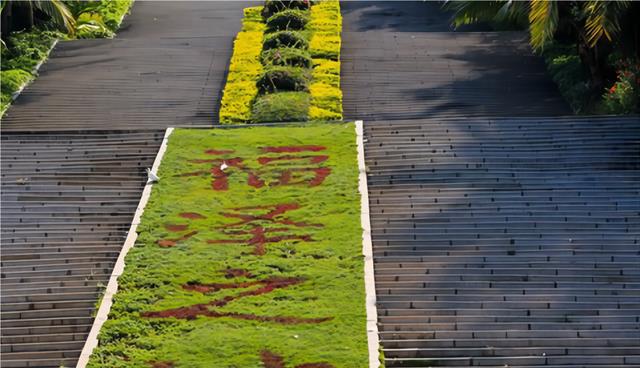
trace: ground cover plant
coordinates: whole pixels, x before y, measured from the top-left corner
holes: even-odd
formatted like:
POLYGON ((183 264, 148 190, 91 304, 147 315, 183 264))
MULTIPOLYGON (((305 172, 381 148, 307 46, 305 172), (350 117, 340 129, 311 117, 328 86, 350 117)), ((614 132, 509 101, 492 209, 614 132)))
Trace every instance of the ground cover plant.
POLYGON ((341 18, 338 0, 312 2, 304 0, 285 1, 281 0, 266 0, 264 6, 245 9, 243 27, 237 38, 221 105, 220 122, 226 124, 318 120, 342 120, 342 94, 340 88, 340 76, 341 18))
POLYGON ((133 0, 58 1, 31 3, 15 1, 2 1, 3 24, 2 31, 2 47, 0 79, 2 83, 0 115, 6 111, 17 92, 36 77, 37 73, 36 66, 45 61, 55 40, 60 39, 65 40, 79 38, 93 38, 112 37, 132 4, 133 0), (24 19, 32 19, 32 23, 25 23, 24 19), (32 13, 31 17, 27 16, 28 11, 32 13))
POLYGON ((308 368, 363 367, 368 365, 359 197, 354 125, 310 123, 303 127, 249 127, 238 129, 195 130, 179 129, 174 131, 159 171, 160 181, 154 187, 139 228, 138 241, 126 258, 126 264, 109 318, 103 327, 89 367, 304 367, 308 368))
POLYGON ((235 40, 233 54, 231 59, 226 83, 221 103, 219 118, 221 123, 230 124, 247 122, 251 120, 251 106, 257 95, 258 91, 256 81, 262 73, 263 67, 259 59, 261 51, 265 27, 261 15, 262 7, 245 8, 242 27, 235 40))

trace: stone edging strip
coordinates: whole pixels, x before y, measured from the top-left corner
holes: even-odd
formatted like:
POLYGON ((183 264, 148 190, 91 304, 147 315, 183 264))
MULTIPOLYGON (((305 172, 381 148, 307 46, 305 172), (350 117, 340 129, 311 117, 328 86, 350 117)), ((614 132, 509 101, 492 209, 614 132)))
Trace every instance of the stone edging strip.
POLYGON ((376 292, 375 287, 371 233, 367 179, 364 150, 363 121, 360 120, 355 122, 357 148, 358 154, 359 180, 359 191, 361 195, 361 226, 363 230, 362 238, 363 240, 364 270, 366 301, 366 310, 367 320, 366 324, 369 356, 369 368, 376 368, 380 367, 379 352, 379 346, 377 322, 376 292))
MULTIPOLYGON (((153 184, 150 184, 145 186, 135 213, 126 239, 115 264, 113 270, 96 314, 92 327, 81 352, 76 368, 84 368, 88 363, 92 352, 98 343, 98 335, 102 326, 108 317, 114 296, 118 288, 117 278, 123 273, 125 264, 124 260, 128 252, 134 245, 137 238, 137 228, 151 193, 153 184)), ((168 144, 168 140, 174 128, 167 128, 162 142, 153 164, 152 168, 152 172, 157 173, 168 144)))

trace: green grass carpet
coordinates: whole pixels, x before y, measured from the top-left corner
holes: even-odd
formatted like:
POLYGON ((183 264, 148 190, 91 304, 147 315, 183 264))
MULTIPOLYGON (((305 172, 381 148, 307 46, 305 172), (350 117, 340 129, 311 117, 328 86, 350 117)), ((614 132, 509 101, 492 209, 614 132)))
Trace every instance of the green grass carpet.
POLYGON ((159 172, 161 179, 154 187, 139 228, 140 234, 136 245, 127 256, 125 271, 109 317, 99 336, 100 344, 92 356, 89 367, 310 367, 364 367, 368 365, 365 320, 363 268, 355 133, 353 124, 312 124, 301 127, 254 127, 206 130, 178 129, 172 135, 159 172))

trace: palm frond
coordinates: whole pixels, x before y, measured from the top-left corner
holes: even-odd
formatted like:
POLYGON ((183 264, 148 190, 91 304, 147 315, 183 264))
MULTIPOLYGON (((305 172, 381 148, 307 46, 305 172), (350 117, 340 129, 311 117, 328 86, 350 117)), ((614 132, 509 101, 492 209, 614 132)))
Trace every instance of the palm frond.
POLYGON ((589 1, 584 5, 587 16, 585 23, 586 36, 590 46, 593 47, 605 36, 609 41, 613 41, 613 37, 621 32, 620 18, 624 11, 629 5, 629 1, 589 1))
POLYGON ((493 20, 500 21, 511 21, 519 23, 525 23, 528 18, 529 8, 529 3, 526 1, 519 1, 509 0, 504 2, 504 4, 496 14, 493 20))
POLYGON ((68 32, 73 33, 75 30, 75 19, 70 11, 64 3, 60 0, 33 0, 32 4, 41 11, 48 15, 57 26, 64 27, 68 32))
POLYGON ((453 16, 452 23, 456 28, 460 26, 485 21, 492 21, 496 16, 507 5, 512 1, 480 1, 468 0, 466 1, 446 1, 443 6, 445 9, 453 11, 453 16))
POLYGON ((556 1, 538 0, 532 0, 530 6, 529 17, 531 44, 534 49, 542 49, 553 37, 559 23, 558 6, 556 1))

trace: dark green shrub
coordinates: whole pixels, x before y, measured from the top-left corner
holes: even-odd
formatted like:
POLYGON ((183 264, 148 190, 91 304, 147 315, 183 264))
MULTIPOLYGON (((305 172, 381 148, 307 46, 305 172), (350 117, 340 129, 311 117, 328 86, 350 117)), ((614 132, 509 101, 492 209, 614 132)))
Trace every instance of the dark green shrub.
POLYGON ((558 86, 560 92, 576 113, 584 113, 588 111, 592 93, 589 88, 588 83, 588 74, 582 65, 579 57, 575 52, 575 45, 569 45, 551 44, 545 50, 543 54, 551 77, 558 86))
POLYGON ((310 78, 309 72, 305 69, 292 67, 275 66, 267 69, 258 80, 257 85, 260 93, 270 93, 282 91, 307 91, 310 78))
POLYGON ((311 5, 311 1, 307 0, 266 0, 262 12, 262 16, 266 19, 279 12, 287 9, 291 9, 308 10, 311 5))
POLYGON ((289 9, 277 13, 272 16, 266 21, 267 31, 272 32, 284 30, 299 30, 304 29, 309 20, 308 12, 303 11, 294 9, 289 9))
POLYGON ((308 49, 309 45, 308 41, 304 37, 301 33, 293 31, 281 31, 269 34, 265 38, 263 44, 263 50, 267 50, 277 48, 287 47, 291 47, 301 49, 308 49))
POLYGON ((310 94, 303 92, 283 92, 279 93, 268 94, 258 97, 252 108, 252 120, 255 122, 277 122, 304 121, 308 120, 308 114, 310 102, 310 94))
POLYGON ((284 66, 289 66, 306 68, 310 68, 312 65, 312 59, 307 51, 294 48, 277 48, 263 51, 261 55, 261 61, 263 65, 284 66))

